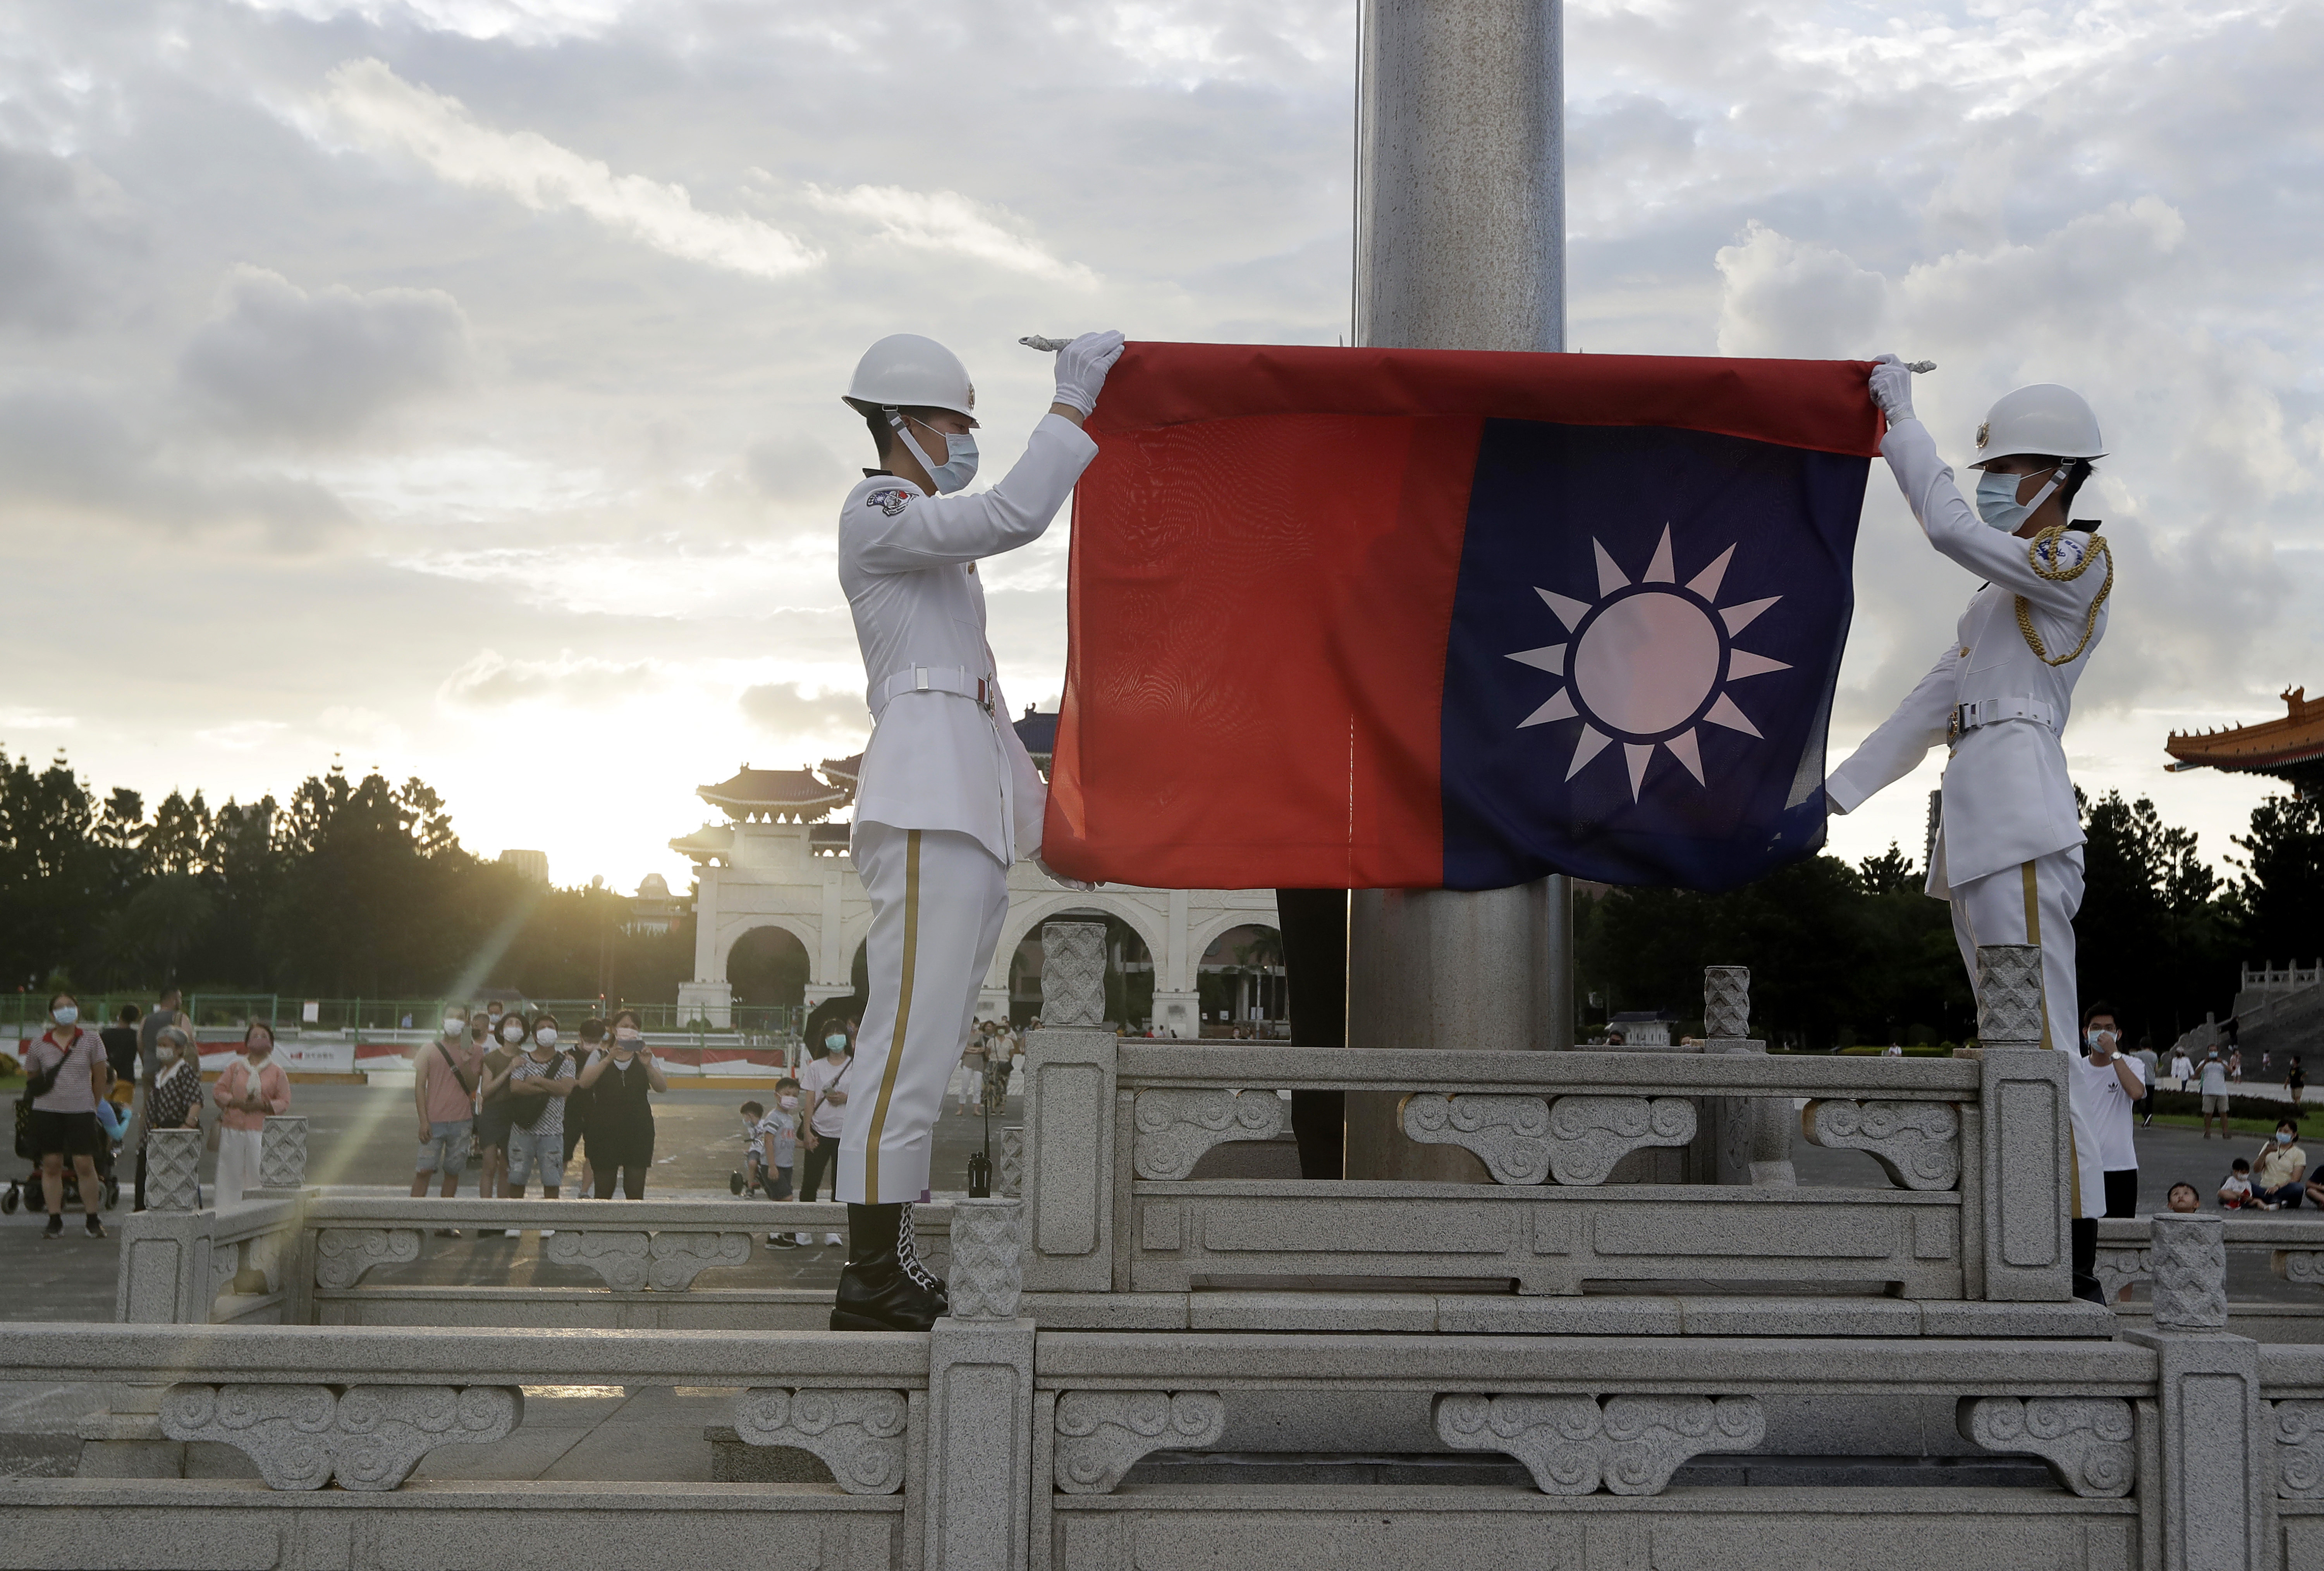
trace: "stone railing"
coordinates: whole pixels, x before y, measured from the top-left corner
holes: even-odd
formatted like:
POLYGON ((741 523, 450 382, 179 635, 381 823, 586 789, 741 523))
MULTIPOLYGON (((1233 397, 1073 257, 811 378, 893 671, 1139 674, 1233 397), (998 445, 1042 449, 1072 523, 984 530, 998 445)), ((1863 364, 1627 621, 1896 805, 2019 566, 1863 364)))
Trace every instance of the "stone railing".
MULTIPOLYGON (((2290 1284, 2319 1289, 2314 1305, 2252 1301, 2232 1306, 2236 1320, 2324 1321, 2324 1218, 2310 1219, 2296 1212, 2221 1216, 2223 1245, 2228 1252, 2264 1256, 2272 1274, 2290 1284)), ((2100 1220, 2096 1271, 2101 1289, 2111 1302, 2125 1287, 2153 1284, 2153 1217, 2100 1220)))
MULTIPOLYGON (((151 1212, 124 1217, 116 1318, 141 1323, 250 1321, 372 1326, 561 1326, 671 1329, 813 1328, 827 1322, 829 1290, 701 1283, 705 1271, 746 1267, 771 1253, 763 1241, 770 1231, 843 1232, 846 1207, 832 1202, 782 1204, 732 1200, 616 1202, 419 1198, 336 1190, 266 1190, 267 1197, 219 1210, 151 1212), (512 1228, 543 1231, 540 1261, 584 1271, 594 1280, 554 1285, 475 1280, 479 1258, 513 1269, 517 1256, 479 1257, 476 1239, 512 1228), (429 1268, 439 1252, 469 1280, 451 1283, 429 1268)), ((914 1208, 919 1252, 940 1273, 949 1266, 953 1205, 940 1202, 914 1208)))
MULTIPOLYGON (((1990 951, 1983 1051, 1950 1059, 1769 1057, 1749 1038, 1715 1038, 1694 1051, 1482 1052, 1450 1048, 1366 1050, 1129 1042, 1075 1013, 1088 946, 1052 923, 1043 981, 1057 996, 1028 1045, 1024 1189, 1030 1235, 1026 1280, 1044 1324, 1074 1324, 1065 1294, 1187 1295, 1220 1278, 1467 1280, 1514 1283, 1520 1297, 1580 1295, 1585 1284, 1683 1280, 1784 1281, 1859 1293, 1874 1283, 1903 1300, 2064 1305, 2070 1295, 2064 1195, 2070 1143, 2062 1061, 2038 1048, 2038 956, 2031 950, 1990 951), (1209 1179, 1193 1176, 1205 1153, 1225 1142, 1272 1139, 1285 1127, 1280 1090, 1333 1089, 1397 1095, 1406 1138, 1467 1150, 1476 1178, 1467 1183, 1209 1179), (1888 1181, 1879 1187, 1802 1187, 1791 1182, 1787 1134, 1794 1105, 1810 1142, 1864 1151, 1888 1181)), ((1747 1030, 1748 995, 1739 968, 1713 968, 1705 1011, 1719 1030, 1747 1030)))

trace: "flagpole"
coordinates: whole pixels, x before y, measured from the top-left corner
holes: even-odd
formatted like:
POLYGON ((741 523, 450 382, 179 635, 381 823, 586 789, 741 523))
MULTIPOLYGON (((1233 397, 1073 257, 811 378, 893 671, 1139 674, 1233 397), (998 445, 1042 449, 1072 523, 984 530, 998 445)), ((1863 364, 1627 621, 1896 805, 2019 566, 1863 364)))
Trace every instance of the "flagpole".
MULTIPOLYGON (((1360 0, 1354 321, 1356 343, 1378 347, 1536 351, 1564 349, 1564 229, 1561 0, 1360 0)), ((1528 886, 1489 892, 1355 891, 1350 903, 1347 1041, 1351 1047, 1571 1048, 1574 1021, 1571 881, 1557 875, 1528 886)), ((1346 1174, 1351 1178, 1479 1178, 1482 1169, 1459 1147, 1418 1144, 1402 1137, 1392 1095, 1350 1095, 1346 1174)))

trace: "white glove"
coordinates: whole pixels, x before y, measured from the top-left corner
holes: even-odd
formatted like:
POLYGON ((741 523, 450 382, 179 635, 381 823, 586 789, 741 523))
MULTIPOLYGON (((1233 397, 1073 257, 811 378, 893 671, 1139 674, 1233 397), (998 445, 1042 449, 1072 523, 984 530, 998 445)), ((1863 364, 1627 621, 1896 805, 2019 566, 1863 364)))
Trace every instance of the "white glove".
POLYGON ((1050 867, 1038 853, 1031 860, 1041 873, 1054 883, 1081 892, 1093 892, 1101 887, 1099 883, 1075 879, 1058 873, 1050 867))
POLYGON ((1118 330, 1084 333, 1058 351, 1056 368, 1056 402, 1077 409, 1085 418, 1093 411, 1107 374, 1123 354, 1125 336, 1118 330))
POLYGON ((1868 381, 1868 393, 1892 426, 1904 420, 1915 419, 1912 400, 1912 370, 1893 353, 1878 356, 1868 381))

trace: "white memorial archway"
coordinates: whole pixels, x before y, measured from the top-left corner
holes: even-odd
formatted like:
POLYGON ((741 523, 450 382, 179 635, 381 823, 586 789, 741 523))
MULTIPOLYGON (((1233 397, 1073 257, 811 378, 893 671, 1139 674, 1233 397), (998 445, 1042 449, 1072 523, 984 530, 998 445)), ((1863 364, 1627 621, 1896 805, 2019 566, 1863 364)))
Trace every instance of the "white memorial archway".
MULTIPOLYGON (((733 779, 696 792, 725 817, 669 844, 696 864, 695 977, 678 989, 682 1014, 724 1027, 732 1020, 733 996, 726 966, 734 944, 752 929, 779 926, 800 940, 810 960, 805 1000, 808 1007, 853 993, 852 965, 871 925, 869 902, 847 851, 848 826, 825 821, 832 811, 852 802, 856 760, 825 761, 819 772, 754 770, 745 765, 733 779)), ((1114 884, 1086 892, 1055 883, 1026 861, 1010 868, 1009 916, 976 1006, 979 1018, 1008 1018, 1011 962, 1049 918, 1070 912, 1100 912, 1118 918, 1138 934, 1150 953, 1154 972, 1152 1025, 1157 1033, 1193 1039, 1201 1031, 1198 966, 1216 936, 1240 925, 1276 926, 1273 891, 1179 891, 1114 884)), ((1038 763, 1047 764, 1046 734, 1026 738, 1038 763)))

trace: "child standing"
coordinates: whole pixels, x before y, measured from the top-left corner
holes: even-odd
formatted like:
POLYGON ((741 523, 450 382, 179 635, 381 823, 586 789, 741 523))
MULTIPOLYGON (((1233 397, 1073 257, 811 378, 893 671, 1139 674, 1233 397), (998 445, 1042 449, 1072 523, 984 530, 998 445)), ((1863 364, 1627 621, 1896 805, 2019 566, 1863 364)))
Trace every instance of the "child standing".
MULTIPOLYGON (((794 1199, 793 1172, 796 1158, 800 1088, 798 1081, 786 1076, 778 1083, 775 1110, 765 1114, 756 1127, 758 1157, 765 1178, 766 1194, 770 1200, 788 1201, 794 1199)), ((770 1245, 779 1248, 797 1248, 811 1241, 807 1234, 772 1231, 767 1235, 770 1245)))

